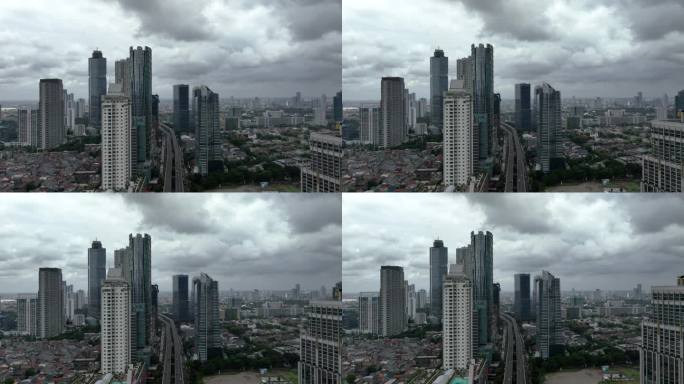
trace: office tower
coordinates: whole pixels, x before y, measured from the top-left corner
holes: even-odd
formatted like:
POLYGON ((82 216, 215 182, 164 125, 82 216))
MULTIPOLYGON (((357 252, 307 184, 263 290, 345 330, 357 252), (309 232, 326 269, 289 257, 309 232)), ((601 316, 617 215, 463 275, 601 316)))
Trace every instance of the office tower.
POLYGON ((361 127, 360 128, 360 139, 362 144, 366 144, 377 145, 379 138, 381 119, 380 120, 379 108, 376 106, 365 106, 360 108, 361 127))
POLYGON ((680 120, 684 117, 684 90, 680 90, 676 96, 675 94, 674 106, 675 104, 675 119, 680 120))
POLYGON ((341 301, 342 299, 342 282, 340 281, 338 281, 335 285, 332 290, 332 295, 333 299, 337 301, 341 301))
POLYGON ((448 271, 448 247, 445 247, 442 240, 434 240, 433 245, 429 250, 430 278, 430 315, 435 316, 437 321, 441 321, 442 313, 442 289, 444 277, 448 271))
POLYGON ((471 94, 465 89, 463 80, 452 80, 450 88, 446 93, 443 102, 444 119, 443 124, 444 159, 443 180, 445 187, 454 187, 462 191, 468 185, 470 178, 474 173, 475 165, 477 159, 474 137, 475 132, 473 124, 473 106, 471 94))
POLYGON ((60 335, 64 329, 64 312, 62 282, 62 274, 61 269, 55 268, 39 268, 39 289, 37 301, 37 337, 43 339, 60 335))
POLYGON ((135 234, 129 236, 129 245, 127 251, 119 254, 126 256, 122 256, 121 263, 124 267, 130 267, 129 271, 123 270, 122 274, 125 280, 130 277, 131 291, 131 308, 132 312, 131 343, 132 352, 135 359, 141 359, 145 353, 146 347, 150 346, 151 318, 152 311, 151 304, 151 237, 148 235, 135 234))
POLYGON ((535 277, 536 298, 537 328, 537 344, 541 358, 547 360, 553 353, 555 347, 562 344, 561 321, 560 280, 547 271, 543 271, 542 275, 535 277))
POLYGON ((37 336, 37 298, 19 298, 16 300, 17 310, 17 332, 31 336, 37 336))
POLYGON ((428 307, 427 296, 427 291, 424 289, 422 289, 417 292, 416 297, 416 305, 417 309, 423 309, 427 307, 428 307))
POLYGON ((469 56, 457 60, 457 79, 464 81, 464 88, 473 96, 474 78, 474 73, 473 60, 471 56, 469 56))
POLYGON ((38 147, 38 110, 31 106, 20 106, 17 111, 18 115, 17 119, 18 121, 18 140, 21 145, 27 146, 38 147))
POLYGON ((381 122, 380 132, 377 145, 381 148, 385 149, 397 146, 403 143, 405 139, 404 135, 405 131, 406 115, 404 99, 404 79, 399 77, 383 77, 381 81, 381 104, 380 108, 381 118, 381 122))
POLYGON ((114 251, 114 267, 121 270, 122 275, 125 280, 131 284, 132 284, 132 257, 130 247, 119 249, 114 251))
POLYGON ((131 82, 130 73, 129 58, 115 61, 115 83, 121 85, 122 93, 126 96, 130 98, 131 94, 131 82))
POLYGON ((501 288, 500 283, 494 283, 492 286, 492 297, 493 295, 492 303, 493 301, 492 310, 492 314, 493 320, 490 325, 490 330, 493 338, 497 337, 500 323, 500 313, 501 309, 500 300, 501 288))
POLYGON ((190 128, 190 122, 189 85, 184 84, 173 85, 173 112, 174 130, 177 132, 189 132, 190 128))
POLYGON ((41 79, 39 86, 39 119, 38 123, 39 137, 39 149, 47 150, 55 148, 61 145, 65 142, 66 134, 64 126, 64 97, 62 79, 41 79))
POLYGON ((298 384, 338 384, 342 383, 341 372, 342 332, 342 306, 340 301, 312 301, 308 308, 306 325, 300 336, 300 360, 298 364, 298 384))
POLYGON ((335 122, 342 122, 343 120, 343 107, 342 92, 340 91, 338 92, 337 92, 333 99, 333 117, 335 122))
POLYGON ((682 352, 684 345, 684 276, 680 276, 676 286, 655 286, 651 288, 652 298, 651 302, 652 308, 650 316, 641 322, 641 337, 642 341, 639 347, 640 361, 640 382, 657 384, 666 383, 684 383, 684 356, 682 352))
POLYGON ((98 50, 92 52, 92 57, 88 59, 89 77, 89 122, 91 126, 99 130, 101 126, 101 97, 107 93, 107 82, 106 75, 107 71, 106 58, 104 58, 102 52, 98 50))
POLYGON ((406 295, 407 299, 407 309, 406 307, 407 318, 410 319, 415 320, 417 311, 417 296, 414 283, 407 286, 407 291, 406 295))
POLYGON ((407 122, 407 129, 415 133, 415 129, 417 122, 417 110, 416 93, 408 93, 406 101, 406 106, 407 110, 406 114, 407 122))
POLYGON ((515 114, 516 130, 523 132, 527 132, 531 130, 531 89, 529 83, 520 83, 515 85, 515 114))
POLYGON ((537 133, 537 156, 543 172, 548 173, 551 168, 551 160, 559 157, 560 146, 559 137, 561 133, 562 122, 561 115, 561 94, 545 82, 540 86, 535 87, 534 114, 537 133))
POLYGON ((469 246, 463 246, 465 247, 460 247, 456 248, 456 264, 462 266, 464 265, 467 256, 469 251, 469 246))
POLYGON ((136 169, 137 173, 141 173, 145 167, 145 162, 150 158, 152 117, 152 53, 151 48, 147 47, 144 48, 140 47, 134 48, 130 47, 129 52, 129 56, 130 96, 132 107, 132 113, 137 136, 134 141, 136 146, 135 151, 137 158, 137 164, 136 169))
POLYGON ((343 154, 342 143, 342 138, 334 135, 316 132, 311 132, 309 142, 311 158, 310 164, 301 168, 300 186, 302 192, 340 192, 342 158, 343 154))
POLYGON ((88 290, 89 306, 88 315, 99 321, 100 317, 100 308, 101 286, 106 277, 106 249, 102 247, 101 241, 92 241, 92 246, 88 249, 88 290))
POLYGON ((193 279, 195 314, 195 342, 196 352, 200 361, 205 361, 216 354, 221 349, 221 331, 219 321, 218 282, 212 279, 207 274, 203 273, 200 276, 193 279))
POLYGON ((681 144, 684 137, 684 123, 669 120, 671 121, 651 121, 650 144, 650 153, 642 156, 642 171, 641 192, 680 192, 684 191, 684 183, 681 178, 684 173, 684 148, 681 144))
POLYGON ((530 305, 530 275, 526 273, 514 274, 514 313, 517 320, 522 321, 531 320, 530 305))
POLYGON ((473 285, 474 297, 474 309, 476 313, 479 345, 484 345, 492 340, 492 336, 489 331, 493 322, 492 314, 493 312, 493 236, 488 230, 485 234, 481 231, 477 233, 471 231, 471 243, 464 261, 464 273, 468 279, 470 279, 473 285))
POLYGON ((159 312, 158 311, 158 306, 159 288, 157 284, 151 284, 151 313, 150 338, 153 341, 157 332, 158 316, 159 312))
POLYGON ((68 93, 67 90, 64 90, 64 120, 65 132, 73 131, 75 127, 75 112, 74 93, 68 93))
POLYGON ((473 349, 473 321, 474 317, 473 310, 473 284, 464 274, 450 274, 445 277, 443 295, 444 308, 443 321, 443 334, 442 338, 443 348, 443 369, 453 369, 460 375, 466 374, 469 363, 474 356, 473 349))
POLYGON ((121 84, 116 83, 110 85, 109 93, 103 97, 101 106, 102 112, 101 128, 102 142, 102 190, 123 191, 127 190, 130 181, 132 177, 132 142, 131 138, 132 126, 131 104, 129 98, 124 95, 121 84))
POLYGON ((188 275, 173 275, 173 285, 172 311, 174 319, 178 322, 186 322, 190 320, 188 304, 189 306, 188 297, 188 275))
POLYGON ((219 134, 219 95, 213 92, 207 86, 201 86, 193 88, 193 113, 196 141, 196 161, 201 175, 206 176, 209 172, 211 162, 222 158, 219 134))
POLYGON ((433 56, 430 59, 430 95, 431 117, 431 124, 441 129, 443 125, 443 94, 447 91, 449 86, 448 81, 448 57, 445 56, 444 51, 440 49, 436 49, 433 56))
POLYGON ((494 133, 491 128, 494 103, 493 70, 493 47, 489 44, 485 45, 481 44, 477 46, 471 45, 471 55, 473 74, 474 118, 479 127, 479 135, 478 139, 480 160, 485 160, 492 155, 492 136, 494 133))
POLYGON ((363 292, 359 294, 358 302, 359 300, 359 331, 364 334, 379 335, 379 302, 380 298, 378 292, 363 292))
POLYGON ((131 335, 131 286, 125 279, 121 270, 116 268, 111 268, 102 286, 101 309, 102 316, 101 325, 101 373, 106 374, 124 374, 132 360, 131 335))
POLYGON ((403 268, 398 266, 381 266, 381 273, 380 304, 380 334, 383 336, 393 336, 401 333, 406 329, 405 308, 404 285, 404 275, 403 268))

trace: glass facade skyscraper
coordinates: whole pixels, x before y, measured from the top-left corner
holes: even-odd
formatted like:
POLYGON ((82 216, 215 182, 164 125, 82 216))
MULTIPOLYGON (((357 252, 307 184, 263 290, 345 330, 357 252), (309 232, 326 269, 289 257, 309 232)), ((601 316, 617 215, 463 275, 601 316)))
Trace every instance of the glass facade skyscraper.
POLYGON ((559 136, 561 133, 562 124, 561 109, 561 94, 548 84, 545 83, 535 88, 534 110, 535 124, 537 132, 537 150, 538 162, 541 166, 543 172, 548 173, 551 169, 551 163, 552 159, 557 158, 559 153, 559 136))
POLYGON ((515 116, 516 128, 518 131, 527 132, 531 130, 531 91, 530 84, 526 83, 515 84, 515 116))
POLYGON ((437 49, 434 53, 433 57, 430 58, 430 91, 431 119, 431 123, 435 126, 441 129, 443 125, 443 97, 449 86, 448 79, 448 57, 446 57, 443 50, 437 49))
POLYGON ((184 84, 173 85, 173 112, 174 130, 177 132, 189 132, 190 126, 190 113, 189 90, 189 85, 184 84))
POLYGON ((493 137, 495 134, 492 128, 493 122, 494 97, 493 70, 493 47, 489 44, 486 45, 480 44, 478 46, 472 45, 471 50, 471 57, 474 75, 473 91, 474 95, 474 113, 475 121, 479 128, 479 154, 480 160, 487 160, 492 154, 492 146, 494 143, 493 137))
POLYGON ((196 143, 196 161, 201 175, 206 176, 209 172, 210 166, 210 162, 221 159, 221 151, 219 119, 219 95, 213 92, 206 86, 194 87, 193 94, 193 113, 196 143))
POLYGON ((101 288, 103 283, 106 278, 106 248, 103 247, 100 241, 93 241, 91 246, 88 250, 88 295, 89 303, 88 314, 99 321, 100 317, 101 299, 101 288))
POLYGON ((101 128, 101 97, 107 93, 107 80, 106 76, 107 72, 107 63, 101 51, 95 50, 89 60, 89 121, 90 125, 98 130, 101 128))
POLYGON ((138 174, 142 173, 145 162, 149 160, 151 151, 152 105, 152 50, 148 47, 143 48, 141 47, 134 48, 130 46, 129 55, 129 69, 131 86, 130 91, 133 118, 135 129, 137 133, 135 151, 137 159, 137 164, 136 169, 138 174))
POLYGON ((442 317, 443 299, 442 293, 444 278, 448 271, 448 248, 444 246, 443 240, 435 240, 429 251, 430 275, 430 314, 436 317, 440 322, 442 317))

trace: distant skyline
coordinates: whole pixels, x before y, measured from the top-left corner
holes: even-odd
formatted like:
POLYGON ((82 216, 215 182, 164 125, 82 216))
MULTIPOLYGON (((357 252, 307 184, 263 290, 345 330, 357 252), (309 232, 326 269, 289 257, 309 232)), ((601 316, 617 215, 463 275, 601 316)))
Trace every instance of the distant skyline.
POLYGON ((5 53, 0 60, 0 101, 38 100, 38 82, 40 78, 62 78, 65 88, 80 98, 88 98, 88 59, 96 48, 107 58, 108 83, 114 81, 114 61, 128 57, 129 46, 151 46, 153 54, 153 91, 165 99, 172 99, 172 84, 207 85, 222 97, 293 96, 298 91, 307 96, 332 95, 341 89, 341 0, 285 0, 276 2, 263 0, 199 0, 190 2, 183 0, 115 0, 75 0, 54 5, 45 0, 26 0, 3 3, 0 15, 0 35, 5 53))
POLYGON ((456 76, 456 60, 470 54, 470 44, 489 43, 494 46, 495 92, 500 92, 503 99, 514 99, 514 83, 527 82, 533 85, 548 82, 561 92, 563 97, 631 97, 641 91, 647 99, 660 97, 666 92, 672 99, 676 91, 684 88, 684 73, 680 70, 684 63, 684 4, 677 0, 548 0, 429 0, 422 2, 379 0, 374 1, 345 0, 343 4, 343 87, 346 100, 380 100, 380 77, 385 76, 400 76, 406 78, 406 86, 419 97, 429 98, 429 58, 439 46, 449 58, 450 79, 456 76))
POLYGON ((594 194, 545 194, 439 195, 417 194, 344 194, 343 199, 343 285, 348 293, 379 290, 380 266, 385 265, 403 266, 406 279, 418 289, 429 289, 429 249, 435 239, 441 239, 448 248, 449 264, 455 264, 455 249, 469 244, 471 231, 489 231, 493 233, 494 282, 500 282, 503 291, 512 292, 514 273, 529 273, 533 276, 547 270, 561 279, 561 290, 628 290, 641 283, 646 291, 653 285, 674 285, 678 276, 684 274, 682 259, 684 252, 684 198, 678 195, 594 194))
POLYGON ((219 282, 220 290, 262 289, 273 290, 293 288, 298 282, 304 290, 319 289, 324 284, 329 290, 341 278, 341 197, 336 195, 260 194, 221 194, 92 195, 84 194, 8 194, 0 203, 0 280, 0 294, 37 292, 39 267, 61 267, 64 279, 76 289, 87 289, 87 250, 97 238, 107 250, 107 269, 114 266, 114 250, 127 246, 129 233, 148 233, 152 241, 152 283, 159 285, 161 291, 171 291, 171 279, 174 274, 197 275, 203 271, 219 282))

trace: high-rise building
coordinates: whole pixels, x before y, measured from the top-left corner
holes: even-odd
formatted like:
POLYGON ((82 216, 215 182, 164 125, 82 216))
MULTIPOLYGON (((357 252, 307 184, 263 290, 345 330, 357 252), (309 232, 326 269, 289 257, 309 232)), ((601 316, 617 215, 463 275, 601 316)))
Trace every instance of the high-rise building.
POLYGON ((417 110, 416 93, 408 93, 407 89, 406 108, 407 130, 415 132, 417 121, 417 110))
POLYGON ((444 114, 443 125, 444 159, 443 182, 446 187, 454 187, 460 190, 464 190, 475 170, 475 164, 478 160, 475 136, 477 132, 474 128, 472 95, 465 89, 463 80, 453 80, 449 90, 445 93, 443 109, 444 114))
POLYGON ((30 146, 35 148, 39 147, 38 116, 38 110, 31 106, 23 106, 18 108, 18 140, 21 145, 30 146))
POLYGON ((444 306, 442 343, 443 347, 443 369, 453 369, 460 375, 466 374, 470 363, 474 356, 473 345, 474 330, 473 295, 473 284, 464 274, 458 274, 450 274, 445 277, 443 295, 444 306))
POLYGON ((100 319, 101 288, 103 283, 106 278, 106 248, 103 248, 101 242, 96 240, 92 242, 91 246, 88 250, 88 292, 89 304, 88 315, 99 321, 100 319))
POLYGON ((642 173, 641 192, 680 192, 684 191, 684 183, 682 177, 684 173, 684 122, 670 121, 651 121, 650 144, 650 153, 642 157, 642 173))
POLYGON ((471 57, 473 72, 474 117, 479 129, 479 135, 478 139, 480 160, 484 160, 488 158, 492 155, 492 147, 494 144, 492 138, 494 134, 492 127, 492 123, 494 103, 493 48, 490 44, 485 45, 481 44, 477 46, 473 44, 471 47, 471 57))
POLYGON ((474 310, 476 313, 479 345, 484 345, 492 341, 493 336, 490 332, 491 326, 494 321, 492 316, 493 310, 493 237, 492 233, 488 231, 484 233, 480 231, 477 233, 471 231, 471 243, 464 261, 464 273, 471 281, 473 285, 474 297, 474 310))
POLYGON ((211 163, 222 158, 220 137, 219 114, 219 94, 212 92, 207 86, 202 86, 193 88, 193 113, 196 142, 196 162, 202 176, 206 176, 209 172, 211 163))
POLYGON ((102 286, 101 311, 102 315, 101 326, 101 373, 122 374, 126 372, 129 365, 132 361, 131 334, 131 286, 125 279, 121 270, 116 268, 111 268, 102 286))
POLYGON ((675 107, 675 119, 680 120, 684 117, 684 90, 680 90, 677 95, 675 95, 674 105, 675 107))
POLYGON ((142 235, 138 234, 134 235, 130 234, 128 250, 123 255, 122 265, 131 267, 129 271, 123 271, 124 279, 130 278, 131 284, 132 311, 131 346, 133 353, 134 359, 141 359, 146 349, 150 344, 151 328, 152 324, 151 263, 151 237, 147 234, 142 235))
POLYGON ((31 336, 37 336, 37 298, 26 298, 17 298, 16 302, 17 308, 17 332, 31 336))
POLYGON ((441 129, 442 127, 444 114, 443 113, 443 109, 444 105, 443 100, 444 93, 448 90, 449 85, 448 80, 448 57, 445 56, 444 51, 440 49, 436 49, 433 56, 430 59, 430 95, 431 117, 431 124, 441 129))
POLYGON ((516 130, 523 132, 527 132, 531 130, 531 89, 529 83, 520 83, 515 85, 515 114, 516 130))
POLYGON ((39 86, 39 117, 38 126, 39 136, 38 140, 39 144, 38 149, 48 150, 55 148, 63 144, 66 138, 66 133, 64 125, 64 95, 62 81, 61 79, 41 79, 39 86))
POLYGON ((680 276, 676 286, 652 286, 651 312, 647 319, 642 320, 641 329, 641 343, 639 347, 640 357, 640 382, 652 384, 677 383, 684 383, 684 321, 684 276, 680 276))
POLYGON ((134 164, 132 157, 132 120, 130 99, 124 95, 121 84, 115 83, 110 85, 109 93, 103 97, 101 106, 102 112, 101 126, 102 146, 102 190, 123 191, 127 190, 130 181, 132 177, 132 171, 134 164))
POLYGON ((406 329, 405 306, 404 279, 403 268, 398 266, 381 266, 381 273, 380 302, 380 334, 383 336, 393 336, 401 333, 406 329))
POLYGON ((541 358, 546 359, 550 357, 557 346, 562 345, 561 320, 560 280, 547 271, 543 271, 541 275, 536 277, 534 282, 536 290, 537 338, 537 344, 541 358))
POLYGON ((406 303, 406 308, 407 318, 412 320, 416 319, 417 308, 416 303, 417 305, 417 295, 414 284, 408 284, 406 288, 407 288, 406 297, 407 298, 406 303))
POLYGON ((429 260, 430 270, 429 274, 430 282, 430 315, 435 316, 437 321, 441 321, 442 313, 442 302, 443 298, 442 291, 444 278, 448 271, 448 247, 445 247, 442 240, 435 240, 429 250, 429 260))
POLYGON ((64 330, 65 321, 64 316, 63 289, 62 273, 60 268, 39 268, 39 289, 37 301, 37 337, 43 339, 60 335, 64 330))
POLYGON ((362 144, 367 144, 376 145, 379 141, 380 126, 381 122, 378 106, 362 106, 360 110, 361 125, 360 130, 360 139, 362 144))
POLYGON ((537 156, 543 172, 548 173, 551 168, 551 160, 559 157, 560 145, 560 137, 562 125, 561 114, 561 94, 553 88, 547 83, 544 83, 540 86, 535 87, 534 109, 535 125, 537 132, 537 156))
POLYGON ((193 290, 195 310, 195 345, 197 354, 200 361, 205 361, 215 355, 221 349, 221 332, 219 320, 218 282, 213 279, 203 272, 200 276, 193 279, 193 290))
POLYGON ((424 309, 428 307, 427 292, 425 289, 422 289, 417 292, 416 297, 416 305, 417 309, 424 309))
POLYGON ((380 298, 378 292, 361 292, 358 299, 359 305, 359 331, 364 334, 379 335, 379 302, 380 298))
POLYGON ((150 158, 151 149, 152 105, 152 53, 151 48, 147 47, 144 48, 140 47, 134 48, 130 46, 129 53, 129 58, 130 94, 132 109, 132 113, 136 134, 134 141, 135 148, 132 150, 136 153, 137 160, 136 173, 141 174, 145 168, 145 164, 150 158))
POLYGON ((531 320, 530 305, 530 275, 526 273, 514 274, 514 313, 518 321, 522 321, 531 320))
POLYGON ((406 115, 404 97, 404 79, 400 77, 383 77, 381 83, 381 104, 380 106, 381 120, 380 132, 377 145, 382 149, 394 147, 400 145, 405 141, 406 123, 406 115))
POLYGON ((128 58, 115 61, 115 83, 121 85, 122 93, 130 99, 131 95, 131 83, 129 59, 128 58))
POLYGON ((339 192, 340 188, 343 151, 342 147, 343 143, 342 138, 338 136, 330 134, 318 132, 311 132, 309 141, 311 158, 309 165, 301 168, 300 186, 302 192, 339 192))
POLYGON ((474 80, 474 73, 473 60, 471 56, 469 56, 457 60, 457 79, 464 81, 464 87, 469 93, 473 94, 474 80))
POLYGON ((190 114, 189 91, 189 85, 184 84, 173 85, 173 112, 174 130, 177 132, 189 132, 190 128, 190 114))
POLYGON ((335 122, 342 122, 343 120, 343 107, 342 92, 340 91, 338 92, 337 92, 333 99, 333 117, 335 122))
POLYGON ((342 306, 340 301, 312 301, 308 308, 306 327, 300 336, 300 360, 298 366, 298 384, 341 384, 342 350, 342 306))
POLYGON ((177 322, 185 322, 190 321, 188 293, 188 275, 173 275, 173 284, 172 311, 174 318, 177 322))
POLYGON ((106 94, 107 90, 107 77, 106 79, 107 69, 106 58, 104 58, 102 52, 98 50, 92 52, 92 57, 88 59, 89 77, 89 122, 91 126, 99 130, 101 126, 101 97, 106 94))

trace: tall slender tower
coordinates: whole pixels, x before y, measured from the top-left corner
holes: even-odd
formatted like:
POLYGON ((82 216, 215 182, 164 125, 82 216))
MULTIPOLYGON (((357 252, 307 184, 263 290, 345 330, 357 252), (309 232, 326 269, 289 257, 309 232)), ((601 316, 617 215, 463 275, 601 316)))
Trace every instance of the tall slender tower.
POLYGON ((209 172, 209 165, 211 161, 220 159, 221 153, 221 149, 219 137, 219 94, 212 92, 207 86, 202 86, 193 88, 193 112, 195 131, 197 156, 196 154, 197 164, 201 175, 206 176, 209 172))
POLYGON ((530 275, 526 273, 514 274, 514 312, 518 321, 531 320, 530 303, 530 275))
POLYGON ((363 292, 359 294, 359 328, 361 333, 374 335, 378 335, 379 321, 379 296, 378 292, 363 292))
POLYGON ((172 284, 173 288, 172 307, 172 311, 174 318, 177 322, 185 322, 190 320, 189 316, 188 285, 188 275, 174 275, 172 284))
POLYGON ((381 266, 381 273, 380 304, 380 334, 383 336, 391 336, 402 333, 406 329, 404 275, 403 268, 398 266, 381 266))
POLYGON ((406 126, 406 114, 404 98, 404 79, 400 77, 383 77, 381 81, 381 107, 380 105, 381 120, 380 133, 377 145, 381 148, 389 148, 397 146, 403 143, 405 139, 406 126))
POLYGON ((185 84, 178 84, 173 86, 173 108, 174 130, 177 132, 189 132, 190 126, 190 117, 189 86, 185 84))
POLYGON ((17 330, 18 332, 32 336, 36 336, 37 316, 37 299, 32 297, 33 298, 17 298, 17 330))
POLYGON ((100 50, 94 50, 89 61, 89 122, 91 126, 99 130, 101 127, 101 97, 106 94, 107 88, 106 70, 107 70, 106 60, 100 50))
POLYGON ((134 48, 130 46, 129 53, 129 59, 130 93, 132 108, 133 122, 137 136, 134 141, 135 145, 134 151, 137 157, 137 171, 140 175, 145 167, 145 162, 149 160, 151 148, 152 106, 152 50, 148 47, 143 48, 141 47, 134 48))
POLYGON ((101 241, 92 241, 92 246, 88 249, 88 289, 89 307, 88 311, 89 315, 99 321, 100 319, 101 297, 101 288, 106 276, 106 249, 102 247, 101 241))
POLYGON ((442 291, 444 278, 448 271, 448 248, 444 246, 443 240, 435 240, 432 247, 429 250, 430 278, 430 314, 436 317, 438 321, 441 321, 442 313, 442 302, 443 298, 442 291))
POLYGON ((115 84, 121 84, 123 95, 124 95, 130 98, 131 94, 131 85, 129 59, 128 58, 124 59, 118 60, 115 63, 115 84))
POLYGON ((200 276, 193 279, 195 312, 195 344, 197 353, 200 361, 205 361, 214 355, 221 347, 219 320, 218 283, 203 272, 200 276))
POLYGON ((152 322, 152 310, 151 306, 152 302, 151 285, 151 237, 147 234, 135 234, 129 236, 129 246, 131 270, 130 269, 132 301, 132 347, 135 357, 140 359, 145 350, 150 344, 150 337, 152 322))
POLYGON ((65 321, 64 317, 63 288, 62 273, 60 268, 39 268, 39 285, 37 315, 37 337, 43 339, 60 335, 63 331, 65 321))
POLYGON ((470 177, 474 174, 475 164, 477 160, 477 150, 474 136, 476 132, 474 128, 472 95, 464 88, 465 80, 454 80, 446 94, 444 101, 443 141, 444 145, 444 167, 443 176, 445 187, 453 186, 463 191, 469 183, 470 177))
POLYGON ((474 317, 473 310, 473 289, 472 282, 462 273, 450 274, 445 277, 443 297, 444 303, 443 330, 443 369, 455 369, 461 375, 467 373, 468 365, 473 357, 473 321, 474 317))
POLYGON ((555 277, 547 271, 543 271, 541 275, 535 278, 536 295, 538 295, 536 300, 537 310, 537 343, 542 360, 551 357, 554 347, 562 344, 561 323, 560 284, 560 279, 555 277))
POLYGON ((535 88, 534 111, 538 145, 537 146, 538 160, 541 166, 543 172, 548 173, 551 168, 551 160, 558 157, 559 149, 559 141, 558 137, 561 132, 562 123, 561 118, 561 94, 548 84, 544 82, 542 85, 535 88))
POLYGON ((132 360, 131 341, 131 297, 130 284, 125 280, 121 270, 116 268, 111 268, 102 286, 102 294, 101 311, 102 315, 101 328, 101 371, 104 375, 108 373, 117 374, 125 373, 132 360))
POLYGON ((523 132, 527 132, 531 130, 531 104, 530 83, 520 83, 515 85, 515 112, 516 130, 523 132))
POLYGON ((494 321, 492 316, 494 303, 493 296, 493 237, 492 233, 488 231, 484 233, 480 231, 477 233, 471 231, 471 243, 464 261, 464 273, 471 281, 473 285, 474 297, 474 309, 478 323, 477 325, 479 345, 484 345, 491 341, 493 336, 490 331, 491 325, 494 321))
POLYGON ((41 79, 39 86, 39 115, 38 128, 39 132, 38 145, 39 149, 47 150, 52 149, 61 145, 65 142, 66 134, 64 123, 64 96, 62 79, 41 79))
POLYGON ((131 156, 132 144, 131 138, 132 122, 130 99, 124 95, 121 83, 110 84, 109 93, 103 97, 102 106, 102 127, 101 131, 102 141, 102 190, 125 191, 132 177, 132 168, 133 164, 131 156))
POLYGON ((441 129, 443 125, 443 95, 448 89, 448 57, 445 56, 444 51, 440 49, 436 49, 433 56, 430 59, 430 88, 431 122, 433 125, 441 129))
POLYGON ((494 94, 493 77, 493 47, 489 44, 485 45, 481 44, 477 46, 471 45, 471 57, 473 68, 474 77, 473 82, 474 106, 474 116, 479 128, 479 154, 480 160, 485 160, 491 156, 493 143, 492 136, 495 134, 491 128, 493 123, 494 94))
POLYGON ((320 384, 324 383, 335 384, 341 384, 342 320, 342 306, 340 301, 311 301, 308 310, 306 327, 300 336, 300 361, 298 365, 298 383, 303 384, 320 384))

